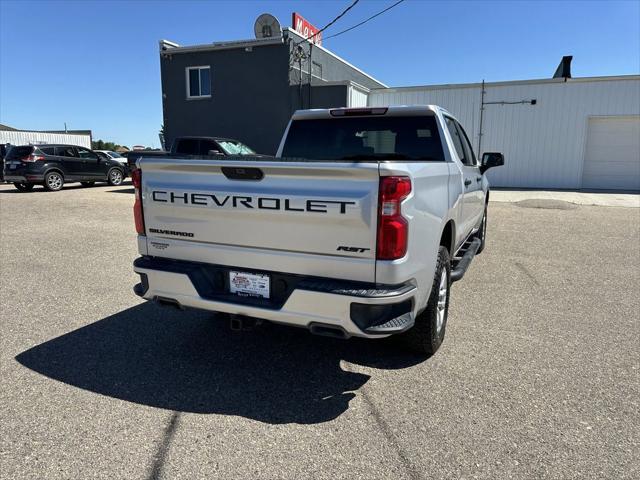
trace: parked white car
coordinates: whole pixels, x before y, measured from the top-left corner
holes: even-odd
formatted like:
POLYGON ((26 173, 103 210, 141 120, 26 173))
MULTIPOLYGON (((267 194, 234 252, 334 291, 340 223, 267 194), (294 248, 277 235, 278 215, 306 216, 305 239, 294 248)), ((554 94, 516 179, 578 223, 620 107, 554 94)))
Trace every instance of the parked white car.
POLYGON ((107 150, 94 150, 94 152, 98 153, 98 155, 102 157, 104 156, 109 158, 107 159, 111 159, 120 163, 125 166, 127 165, 127 158, 123 156, 116 152, 107 150))

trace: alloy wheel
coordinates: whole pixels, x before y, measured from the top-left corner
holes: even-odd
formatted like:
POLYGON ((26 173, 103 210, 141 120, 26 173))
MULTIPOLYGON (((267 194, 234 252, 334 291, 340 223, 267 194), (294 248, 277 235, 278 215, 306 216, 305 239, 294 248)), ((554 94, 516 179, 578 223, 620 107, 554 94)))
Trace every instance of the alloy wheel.
POLYGON ((112 170, 112 171, 110 175, 110 179, 112 184, 117 185, 121 183, 122 181, 122 175, 120 171, 118 170, 112 170))
POLYGON ((448 285, 447 278, 447 271, 443 268, 440 280, 438 294, 437 310, 436 327, 436 333, 439 335, 441 331, 444 324, 446 314, 447 300, 448 285))
POLYGON ((62 178, 59 174, 55 173, 52 173, 48 175, 47 179, 47 183, 48 187, 52 190, 57 190, 61 188, 62 186, 62 178))

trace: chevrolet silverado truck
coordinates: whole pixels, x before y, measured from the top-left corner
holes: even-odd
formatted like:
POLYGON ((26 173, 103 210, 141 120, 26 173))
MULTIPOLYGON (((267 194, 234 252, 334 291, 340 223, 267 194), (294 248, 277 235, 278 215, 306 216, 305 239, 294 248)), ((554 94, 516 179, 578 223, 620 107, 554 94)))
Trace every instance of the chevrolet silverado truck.
POLYGON ((345 108, 297 111, 289 122, 275 158, 231 157, 194 160, 156 157, 141 158, 133 175, 135 190, 134 214, 140 257, 133 263, 140 280, 133 290, 145 299, 181 308, 189 307, 228 314, 235 329, 257 319, 306 328, 313 333, 343 338, 352 336, 374 338, 400 335, 409 348, 431 356, 440 346, 445 336, 451 282, 461 279, 472 260, 485 246, 489 189, 485 170, 505 163, 500 153, 485 153, 479 164, 464 129, 452 115, 438 106, 401 106, 384 108, 345 108))

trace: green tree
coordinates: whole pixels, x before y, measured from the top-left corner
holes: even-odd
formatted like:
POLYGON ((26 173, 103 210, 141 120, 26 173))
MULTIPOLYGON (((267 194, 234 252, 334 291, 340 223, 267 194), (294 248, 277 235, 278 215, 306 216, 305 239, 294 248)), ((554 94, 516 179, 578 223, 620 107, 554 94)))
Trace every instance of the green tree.
POLYGON ((115 151, 118 147, 119 149, 120 145, 116 143, 112 142, 106 142, 100 139, 97 140, 92 142, 92 149, 95 150, 108 150, 115 151))

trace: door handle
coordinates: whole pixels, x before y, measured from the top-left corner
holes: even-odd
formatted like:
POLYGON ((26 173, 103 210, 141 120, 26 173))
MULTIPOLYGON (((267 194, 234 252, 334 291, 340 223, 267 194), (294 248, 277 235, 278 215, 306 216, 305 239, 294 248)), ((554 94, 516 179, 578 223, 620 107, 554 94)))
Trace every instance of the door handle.
POLYGON ((465 179, 464 184, 465 186, 469 186, 472 183, 470 179, 465 179))
POLYGON ((476 180, 477 182, 481 182, 482 181, 482 177, 477 177, 476 180))

